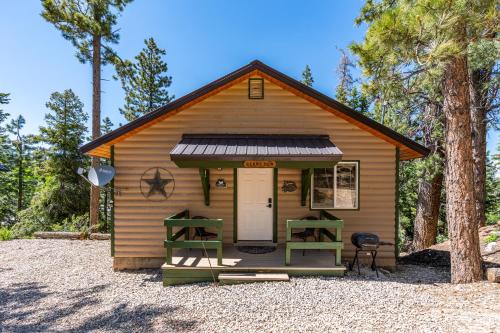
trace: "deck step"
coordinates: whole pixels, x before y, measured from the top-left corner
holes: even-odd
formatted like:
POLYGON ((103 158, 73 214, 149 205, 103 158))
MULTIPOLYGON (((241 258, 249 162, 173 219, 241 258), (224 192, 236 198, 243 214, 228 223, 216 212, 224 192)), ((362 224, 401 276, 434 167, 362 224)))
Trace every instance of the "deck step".
POLYGON ((289 281, 289 276, 285 273, 220 273, 218 276, 218 280, 223 283, 238 283, 253 282, 276 281, 289 281))

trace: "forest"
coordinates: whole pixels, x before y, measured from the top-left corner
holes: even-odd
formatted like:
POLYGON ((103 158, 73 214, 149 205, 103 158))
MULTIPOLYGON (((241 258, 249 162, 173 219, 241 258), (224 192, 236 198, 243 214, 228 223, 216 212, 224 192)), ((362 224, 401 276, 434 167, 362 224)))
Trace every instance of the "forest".
MULTIPOLYGON (((496 2, 491 0, 458 1, 438 0, 366 0, 355 23, 367 27, 363 40, 352 43, 348 50, 339 49, 340 62, 336 64, 338 85, 332 88, 332 96, 353 109, 417 141, 430 149, 431 153, 425 159, 400 162, 399 233, 398 250, 408 252, 417 251, 449 239, 452 245, 452 282, 470 282, 479 280, 480 267, 478 227, 500 221, 500 146, 492 153, 486 149, 487 132, 499 130, 499 67, 500 43, 498 39, 499 16, 496 2)), ((169 77, 165 50, 152 38, 145 38, 143 49, 132 59, 123 59, 113 48, 119 41, 119 17, 131 0, 43 0, 42 18, 61 32, 61 36, 75 47, 77 61, 92 68, 92 105, 84 105, 70 87, 47 96, 44 123, 35 134, 23 134, 27 116, 12 117, 4 110, 12 99, 7 90, 0 93, 0 240, 29 237, 36 231, 56 231, 109 232, 112 201, 108 192, 91 186, 75 171, 79 168, 108 164, 108 160, 86 157, 78 151, 81 145, 116 128, 109 118, 101 118, 101 71, 103 66, 111 66, 115 72, 114 79, 122 85, 125 96, 120 112, 128 122, 176 99, 168 90, 175 78, 169 77), (87 128, 89 118, 92 126, 87 128)), ((304 71, 296 74, 302 83, 314 88, 314 73, 304 58, 304 71)))

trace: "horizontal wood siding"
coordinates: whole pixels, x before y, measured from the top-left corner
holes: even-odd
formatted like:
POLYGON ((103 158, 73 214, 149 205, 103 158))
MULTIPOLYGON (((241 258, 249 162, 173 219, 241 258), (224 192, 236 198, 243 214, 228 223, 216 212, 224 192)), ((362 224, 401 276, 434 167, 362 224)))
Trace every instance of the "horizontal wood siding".
MULTIPOLYGON (((395 162, 394 146, 372 135, 266 80, 265 85, 265 98, 261 100, 249 100, 247 81, 242 82, 207 99, 115 145, 115 163, 117 171, 114 186, 124 189, 115 199, 115 217, 116 257, 160 257, 164 255, 163 244, 165 237, 163 218, 168 215, 187 208, 195 215, 224 219, 224 242, 232 243, 233 227, 233 169, 210 170, 210 207, 205 206, 198 169, 180 169, 169 160, 169 153, 184 133, 226 133, 283 134, 329 134, 330 138, 344 153, 343 160, 360 160, 361 196, 359 211, 332 211, 345 220, 344 238, 347 257, 352 251, 349 238, 352 232, 359 231, 375 232, 384 240, 394 240, 394 205, 395 197, 394 184, 395 162), (168 168, 175 177, 175 192, 166 202, 148 202, 139 191, 139 181, 144 171, 152 167, 168 168), (218 177, 226 179, 227 188, 222 189, 214 187, 218 177)), ((278 240, 283 243, 286 218, 299 218, 306 215, 318 215, 307 207, 300 207, 300 170, 280 169, 278 174, 279 198, 278 240), (280 190, 284 180, 294 180, 298 187, 297 191, 285 194, 280 190)), ((380 257, 393 258, 394 249, 386 247, 380 257)))

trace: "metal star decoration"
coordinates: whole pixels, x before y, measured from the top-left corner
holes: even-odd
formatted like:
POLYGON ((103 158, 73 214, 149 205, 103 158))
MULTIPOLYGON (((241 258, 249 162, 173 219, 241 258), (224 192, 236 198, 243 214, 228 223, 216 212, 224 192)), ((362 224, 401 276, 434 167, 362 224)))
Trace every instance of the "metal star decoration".
POLYGON ((152 195, 156 193, 160 194, 164 197, 166 198, 167 194, 164 187, 173 181, 172 179, 162 179, 160 173, 159 168, 156 168, 156 171, 154 177, 150 179, 143 179, 149 186, 149 191, 146 196, 149 198, 152 195))

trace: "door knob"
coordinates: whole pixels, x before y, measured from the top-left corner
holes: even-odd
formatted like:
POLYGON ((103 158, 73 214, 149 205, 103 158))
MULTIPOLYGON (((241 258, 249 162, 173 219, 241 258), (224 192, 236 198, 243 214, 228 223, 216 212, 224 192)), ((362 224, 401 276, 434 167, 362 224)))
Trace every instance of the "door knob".
POLYGON ((267 206, 268 208, 272 208, 272 198, 268 198, 268 202, 267 206))

